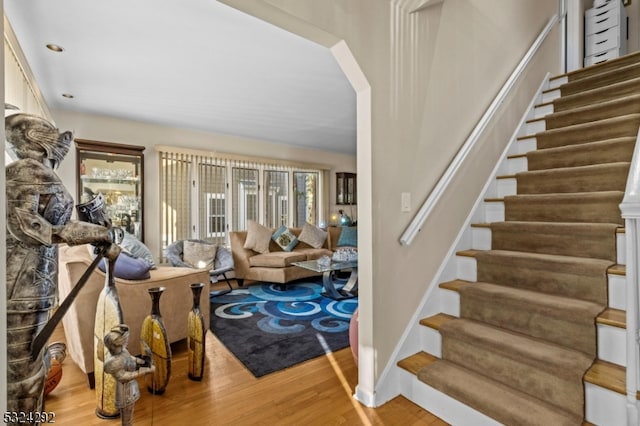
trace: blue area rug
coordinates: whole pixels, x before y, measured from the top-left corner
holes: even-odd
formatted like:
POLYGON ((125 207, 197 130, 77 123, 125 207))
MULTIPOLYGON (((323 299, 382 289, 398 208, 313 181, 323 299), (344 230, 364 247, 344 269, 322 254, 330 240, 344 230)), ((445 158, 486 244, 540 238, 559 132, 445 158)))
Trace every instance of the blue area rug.
POLYGON ((211 330, 232 353, 258 378, 265 375, 349 346, 349 321, 357 306, 357 298, 338 301, 322 296, 322 286, 318 279, 313 278, 289 283, 283 291, 274 284, 253 284, 245 288, 236 289, 229 293, 211 297, 211 330))

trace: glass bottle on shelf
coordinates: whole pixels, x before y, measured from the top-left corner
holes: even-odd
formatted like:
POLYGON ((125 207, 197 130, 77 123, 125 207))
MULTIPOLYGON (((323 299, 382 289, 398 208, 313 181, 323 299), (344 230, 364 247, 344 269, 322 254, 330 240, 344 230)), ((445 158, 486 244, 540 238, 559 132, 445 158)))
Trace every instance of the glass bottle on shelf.
POLYGON ((141 146, 76 139, 77 185, 77 198, 76 203, 86 202, 97 194, 102 193, 106 201, 106 210, 114 226, 121 227, 141 241, 144 241, 143 213, 144 189, 144 152, 145 147, 141 146))

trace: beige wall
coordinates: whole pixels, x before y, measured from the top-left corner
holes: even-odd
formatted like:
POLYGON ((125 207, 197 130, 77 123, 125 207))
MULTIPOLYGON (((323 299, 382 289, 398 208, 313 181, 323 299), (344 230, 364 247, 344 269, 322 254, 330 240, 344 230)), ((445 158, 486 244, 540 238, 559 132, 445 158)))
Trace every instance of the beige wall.
MULTIPOLYGON (((511 99, 514 109, 504 108, 499 126, 491 129, 498 138, 488 138, 474 153, 476 160, 464 166, 453 191, 448 192, 411 247, 401 248, 398 239, 473 127, 524 53, 558 8, 557 0, 448 0, 412 14, 407 7, 424 2, 410 0, 264 0, 268 5, 275 6, 346 43, 370 84, 372 104, 370 147, 359 134, 358 155, 359 184, 366 180, 372 191, 359 190, 359 223, 371 224, 371 235, 362 235, 361 241, 372 241, 371 282, 366 281, 367 273, 361 275, 360 351, 364 350, 371 364, 374 387, 392 356, 394 349, 454 239, 502 149, 546 71, 558 72, 560 58, 557 31, 546 55, 523 89, 527 99, 511 99), (403 191, 411 193, 414 210, 409 214, 400 212, 400 195, 403 191), (370 158, 370 164, 361 164, 361 155, 370 158)), ((266 7, 252 7, 240 0, 225 0, 229 4, 286 27, 281 16, 272 19, 266 7)), ((287 28, 304 36, 312 34, 298 22, 287 28)), ((325 45, 332 39, 323 34, 316 41, 325 45)), ((360 385, 371 386, 369 379, 360 374, 360 385)), ((374 388, 363 391, 375 393, 374 388)))
MULTIPOLYGON (((161 145, 268 158, 331 165, 330 196, 331 210, 335 210, 335 172, 342 171, 355 172, 356 164, 355 156, 298 148, 292 146, 242 138, 187 130, 95 115, 83 114, 53 109, 52 114, 57 126, 62 130, 72 130, 77 138, 145 146, 145 197, 144 201, 145 241, 155 255, 160 253, 159 226, 159 214, 160 210, 158 193, 159 185, 158 156, 154 146, 161 145)), ((57 172, 72 195, 76 196, 75 151, 72 148, 57 172)))

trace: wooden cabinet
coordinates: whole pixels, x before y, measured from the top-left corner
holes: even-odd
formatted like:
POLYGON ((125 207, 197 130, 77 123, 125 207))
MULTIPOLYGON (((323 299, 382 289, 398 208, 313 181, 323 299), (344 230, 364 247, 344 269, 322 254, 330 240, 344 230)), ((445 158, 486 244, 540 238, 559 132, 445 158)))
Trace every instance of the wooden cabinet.
POLYGON ((144 194, 144 147, 140 146, 76 139, 77 185, 77 203, 84 202, 95 194, 102 193, 106 200, 106 208, 114 226, 119 226, 142 241, 144 240, 143 206, 144 194))
POLYGON ((357 185, 356 178, 356 174, 354 173, 338 172, 340 173, 336 173, 336 205, 351 205, 357 203, 357 196, 356 189, 357 185))

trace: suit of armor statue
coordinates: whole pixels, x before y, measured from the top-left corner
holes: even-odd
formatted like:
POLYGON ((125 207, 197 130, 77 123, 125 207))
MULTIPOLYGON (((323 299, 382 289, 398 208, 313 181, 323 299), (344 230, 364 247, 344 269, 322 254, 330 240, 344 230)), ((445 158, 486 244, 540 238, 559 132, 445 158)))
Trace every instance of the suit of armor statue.
POLYGON ((71 132, 61 133, 47 121, 36 116, 20 113, 5 117, 6 138, 19 159, 6 167, 7 229, 6 253, 7 257, 7 327, 8 395, 7 408, 9 412, 30 413, 41 412, 43 408, 43 390, 46 373, 42 350, 32 357, 32 344, 35 337, 48 321, 50 312, 57 302, 58 243, 76 244, 93 243, 100 247, 107 258, 115 259, 119 252, 118 246, 112 243, 112 233, 107 227, 84 222, 70 221, 74 201, 54 171, 67 153, 72 140, 71 132))

